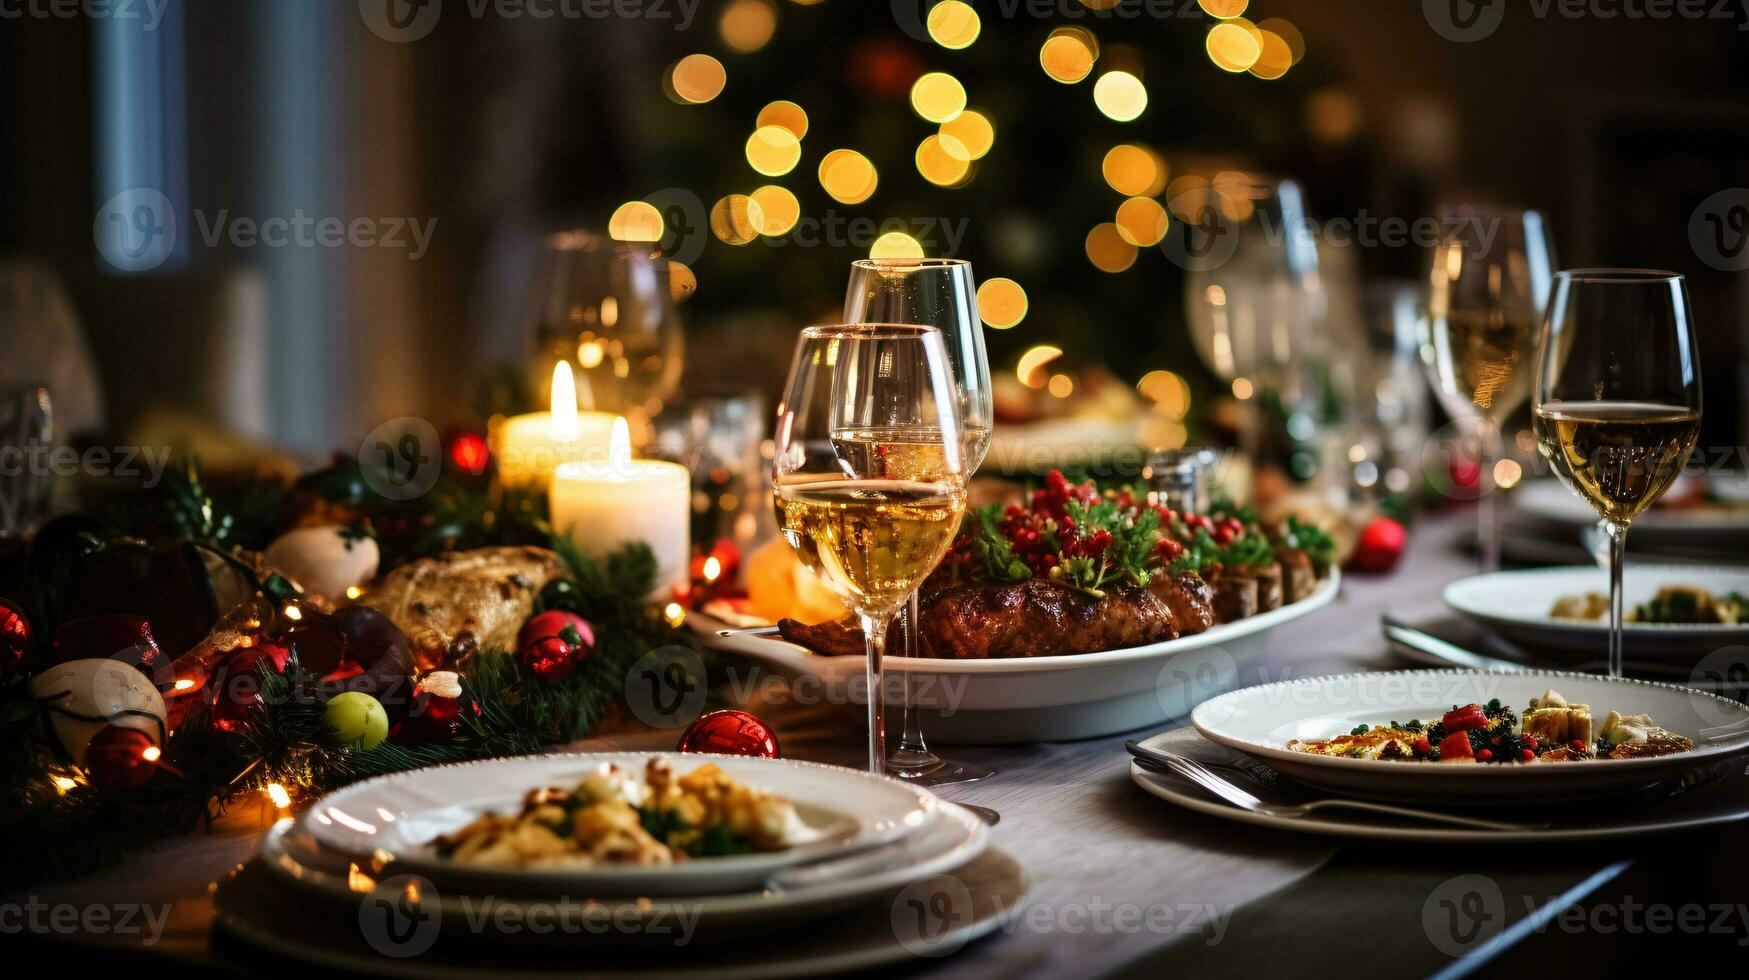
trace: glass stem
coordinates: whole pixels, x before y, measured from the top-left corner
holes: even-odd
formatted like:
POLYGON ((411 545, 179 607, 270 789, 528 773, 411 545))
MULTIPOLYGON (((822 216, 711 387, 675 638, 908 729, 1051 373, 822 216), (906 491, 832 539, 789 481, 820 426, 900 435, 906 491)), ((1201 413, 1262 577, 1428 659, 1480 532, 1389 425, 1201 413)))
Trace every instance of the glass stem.
POLYGON ((1610 544, 1610 608, 1609 675, 1614 678, 1624 677, 1623 632, 1624 606, 1623 589, 1623 575, 1625 563, 1625 546, 1628 526, 1608 521, 1610 544))
POLYGON ((1499 428, 1485 419, 1479 419, 1478 424, 1479 443, 1478 456, 1478 546, 1480 570, 1484 572, 1498 571, 1501 566, 1501 533, 1500 524, 1501 510, 1498 498, 1498 488, 1493 479, 1493 467, 1499 455, 1496 450, 1499 428))
POLYGON ((863 614, 861 620, 865 636, 869 743, 869 771, 876 775, 885 775, 886 765, 882 687, 882 661, 884 656, 890 616, 880 617, 863 614))
MULTIPOLYGON (((901 740, 890 761, 896 769, 915 770, 939 765, 940 761, 929 749, 921 729, 919 713, 912 711, 909 685, 910 671, 902 671, 902 729, 901 740)), ((915 658, 921 656, 920 607, 919 593, 913 592, 903 613, 904 657, 915 658)))

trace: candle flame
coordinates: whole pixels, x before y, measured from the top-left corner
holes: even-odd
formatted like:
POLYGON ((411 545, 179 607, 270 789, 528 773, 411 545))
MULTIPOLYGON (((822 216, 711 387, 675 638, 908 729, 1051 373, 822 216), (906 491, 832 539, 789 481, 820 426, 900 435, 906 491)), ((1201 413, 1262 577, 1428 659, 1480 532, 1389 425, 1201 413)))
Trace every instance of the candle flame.
POLYGON ((561 360, 555 365, 551 390, 551 423, 553 437, 562 442, 576 441, 581 435, 574 374, 568 361, 561 360))
POLYGON ((720 577, 722 569, 720 560, 715 556, 709 556, 703 564, 702 570, 704 578, 707 583, 713 583, 720 577))
POLYGON ((624 471, 630 468, 632 457, 628 423, 624 417, 616 417, 612 428, 609 449, 609 464, 615 470, 624 471))

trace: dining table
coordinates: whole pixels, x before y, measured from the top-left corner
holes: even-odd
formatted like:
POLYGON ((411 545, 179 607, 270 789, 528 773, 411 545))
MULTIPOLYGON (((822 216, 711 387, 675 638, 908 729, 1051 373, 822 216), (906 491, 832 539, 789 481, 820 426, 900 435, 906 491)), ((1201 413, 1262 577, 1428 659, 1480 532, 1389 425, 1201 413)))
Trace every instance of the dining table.
MULTIPOLYGON (((992 844, 1023 868, 1031 889, 992 933, 946 955, 916 958, 889 973, 939 978, 1184 976, 1210 972, 1231 976, 1459 976, 1483 971, 1501 976, 1548 964, 1574 976, 1609 974, 1643 958, 1707 955, 1708 946, 1740 963, 1749 942, 1749 825, 1739 823, 1598 844, 1539 845, 1378 843, 1257 828, 1192 812, 1145 793, 1133 783, 1124 741, 1189 724, 1177 719, 1147 729, 1077 741, 992 746, 940 745, 944 755, 993 767, 991 779, 937 787, 940 796, 997 812, 992 844)), ((6 906, 34 903, 40 926, 20 929, 16 912, 0 929, 53 954, 80 942, 82 966, 177 969, 182 976, 238 969, 291 972, 299 966, 261 953, 213 928, 214 884, 256 851, 270 817, 229 820, 193 836, 173 837, 104 870, 68 880, 7 886, 6 906), (57 909, 72 923, 79 913, 136 904, 154 912, 161 935, 55 927, 57 909)), ((1456 509, 1417 521, 1398 567, 1387 575, 1348 575, 1333 604, 1268 633, 1263 655, 1242 667, 1241 684, 1404 666, 1379 632, 1385 614, 1409 621, 1442 614, 1442 586, 1475 570, 1475 558, 1464 546, 1474 515, 1456 509)), ((740 707, 768 721, 780 734, 784 757, 859 766, 865 738, 838 705, 805 702, 781 678, 758 676, 750 663, 730 662, 726 681, 712 685, 712 707, 740 707)), ((627 714, 566 749, 585 750, 672 750, 678 733, 642 725, 627 714)), ((782 943, 782 934, 747 941, 782 943)))

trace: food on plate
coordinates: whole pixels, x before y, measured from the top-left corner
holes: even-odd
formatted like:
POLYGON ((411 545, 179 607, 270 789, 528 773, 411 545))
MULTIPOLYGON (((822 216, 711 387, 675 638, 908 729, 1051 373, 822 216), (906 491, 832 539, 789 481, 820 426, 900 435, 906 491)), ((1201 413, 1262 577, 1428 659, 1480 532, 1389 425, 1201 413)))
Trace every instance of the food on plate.
POLYGON ((1289 740, 1286 747, 1296 752, 1340 757, 1449 764, 1565 762, 1604 758, 1623 759, 1665 755, 1692 750, 1692 740, 1659 727, 1645 714, 1624 716, 1613 710, 1595 730, 1590 706, 1571 702, 1552 689, 1530 700, 1521 719, 1496 698, 1485 704, 1455 705, 1437 721, 1425 723, 1418 719, 1381 726, 1358 725, 1348 734, 1320 740, 1289 740))
MULTIPOLYGON (((1146 501, 1128 489, 1100 491, 1092 481, 1074 484, 1055 471, 1025 505, 989 505, 969 513, 949 554, 921 589, 921 638, 925 657, 971 659, 1055 656, 1135 647, 1189 635, 1307 598, 1330 568, 1334 546, 1328 535, 1291 517, 1275 527, 1265 527, 1248 509, 1220 506, 1210 515, 1182 514, 1146 501)), ((778 624, 785 639, 826 655, 862 655, 861 629, 842 618, 812 625, 788 617, 778 624)))
POLYGON ((844 615, 844 605, 818 576, 798 559, 793 550, 782 537, 775 537, 750 555, 747 561, 748 613, 769 623, 787 617, 806 623, 821 623, 844 615))
MULTIPOLYGON (((1736 625, 1743 622, 1749 606, 1749 598, 1735 592, 1719 596, 1697 586, 1674 585, 1661 588, 1654 598, 1629 610, 1624 618, 1628 622, 1651 624, 1713 625, 1736 625)), ((1607 621, 1609 610, 1609 596, 1599 593, 1587 593, 1558 598, 1551 609, 1550 618, 1589 621, 1607 621)))
POLYGON ((432 669, 475 649, 513 649, 519 628, 529 619, 541 589, 564 573, 560 557, 545 548, 509 546, 450 552, 408 563, 387 575, 370 593, 365 602, 387 615, 406 635, 421 669, 432 669))
POLYGON ((641 786, 625 769, 611 765, 591 774, 572 790, 544 788, 529 791, 517 815, 485 814, 454 833, 432 842, 439 855, 467 865, 515 868, 587 867, 599 865, 665 866, 693 859, 784 849, 797 816, 791 801, 737 782, 712 763, 677 778, 668 759, 658 758, 648 761, 641 786))

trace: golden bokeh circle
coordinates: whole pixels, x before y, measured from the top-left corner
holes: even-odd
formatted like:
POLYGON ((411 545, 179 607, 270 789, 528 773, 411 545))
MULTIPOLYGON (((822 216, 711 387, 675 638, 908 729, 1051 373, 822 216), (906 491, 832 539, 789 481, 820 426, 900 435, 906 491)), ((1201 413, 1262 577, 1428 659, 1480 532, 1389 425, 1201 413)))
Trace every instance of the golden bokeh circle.
POLYGON ((1135 245, 1125 240, 1114 223, 1106 222, 1094 227, 1086 237, 1084 246, 1087 257, 1096 268, 1109 273, 1123 272, 1132 266, 1136 260, 1138 251, 1135 245))
POLYGON ((1029 300, 1023 288, 1014 280, 1006 278, 992 278, 984 282, 978 289, 977 296, 981 321, 994 329, 1003 330, 1012 328, 1020 323, 1029 312, 1029 300))
POLYGON ((779 176, 789 173, 799 162, 801 155, 800 142, 792 131, 780 125, 760 126, 748 139, 745 148, 745 154, 748 162, 756 172, 768 176, 779 176))
POLYGON ((1262 40, 1259 57, 1249 70, 1251 74, 1261 79, 1272 80, 1283 77, 1293 65, 1294 60, 1292 50, 1285 39, 1270 31, 1261 31, 1262 40))
POLYGON ((963 0, 943 0, 930 9, 926 24, 929 35, 939 45, 952 51, 967 48, 977 40, 981 32, 981 20, 975 10, 963 0))
POLYGON ((1198 0, 1199 4, 1203 10, 1211 16, 1221 19, 1235 18, 1244 13, 1248 6, 1249 0, 1198 0))
POLYGON ((940 186, 954 186, 964 179, 970 168, 971 156, 964 144, 954 137, 935 134, 927 137, 921 142, 915 154, 915 164, 920 174, 931 183, 940 186))
POLYGON ((1158 153, 1147 147, 1134 144, 1121 144, 1108 151, 1102 162, 1102 174, 1108 185, 1115 191, 1128 197, 1141 196, 1147 197, 1158 196, 1166 187, 1169 169, 1158 153))
POLYGON ((785 100, 777 100, 766 105, 759 113, 756 122, 757 127, 778 126, 788 130, 799 140, 806 136, 809 126, 809 119, 805 110, 797 103, 785 100))
POLYGON ((995 136, 994 125, 985 114, 968 108, 954 119, 940 126, 941 135, 958 140, 965 148, 972 160, 982 159, 993 147, 995 136))
POLYGON ((1257 28, 1261 31, 1275 34, 1287 44, 1292 54, 1292 64, 1297 64, 1304 57, 1306 50, 1304 36, 1295 25, 1282 18, 1269 18, 1257 23, 1257 28))
POLYGON ((775 32, 777 24, 777 10, 771 0, 733 0, 724 9, 719 19, 719 33, 725 45, 738 53, 750 53, 758 51, 768 44, 775 32))
POLYGON ((671 297, 677 302, 682 302, 688 299, 696 292, 698 285, 696 275, 689 266, 676 260, 669 260, 669 281, 671 297))
POLYGON ((1219 67, 1227 72, 1238 73, 1248 71, 1262 55, 1262 33, 1253 25, 1241 18, 1214 25, 1204 41, 1210 59, 1219 67))
POLYGON ((925 120, 936 123, 945 123, 956 117, 965 109, 967 101, 966 91, 961 83, 950 74, 943 72, 929 72, 919 77, 911 89, 910 100, 914 111, 925 120))
POLYGON ((823 189, 833 198, 843 204, 854 205, 863 203, 874 194, 878 186, 878 172, 870 160, 859 152, 847 149, 838 149, 827 153, 819 165, 818 176, 823 189))
POLYGON ((1128 122, 1140 117, 1147 107, 1148 97, 1146 89, 1140 79, 1126 71, 1111 71, 1101 76, 1095 84, 1094 91, 1095 104, 1102 114, 1115 121, 1128 122))
POLYGON ((903 232, 894 231, 883 234, 876 239, 870 250, 870 259, 920 259, 925 257, 923 246, 912 236, 903 232))
POLYGON ((792 192, 780 185, 765 185, 753 191, 750 196, 760 210, 763 219, 759 231, 763 236, 774 237, 785 234, 792 230, 799 220, 801 211, 800 202, 792 192))
POLYGON ((610 218, 608 225, 610 237, 618 241, 637 242, 660 242, 666 226, 660 213, 653 205, 643 201, 630 201, 619 206, 610 218))
POLYGON ((707 54, 692 54, 684 57, 673 65, 668 74, 669 89, 679 101, 689 104, 702 104, 714 100, 723 90, 726 84, 726 70, 720 61, 707 54))
POLYGON ((759 205, 752 197, 742 194, 731 194, 721 199, 713 206, 710 218, 710 225, 717 238, 727 244, 740 246, 748 244, 758 237, 765 220, 759 205))
POLYGON ((1040 49, 1040 64, 1048 76, 1061 83, 1074 84, 1083 80, 1091 73, 1099 54, 1098 42, 1090 31, 1077 27, 1066 27, 1053 30, 1040 49))
POLYGON ((1130 197, 1117 208, 1115 224, 1120 236, 1131 245, 1146 247, 1157 245, 1164 239, 1169 225, 1168 215, 1159 202, 1150 197, 1130 197))

